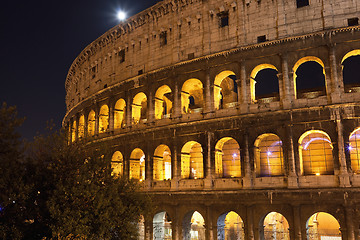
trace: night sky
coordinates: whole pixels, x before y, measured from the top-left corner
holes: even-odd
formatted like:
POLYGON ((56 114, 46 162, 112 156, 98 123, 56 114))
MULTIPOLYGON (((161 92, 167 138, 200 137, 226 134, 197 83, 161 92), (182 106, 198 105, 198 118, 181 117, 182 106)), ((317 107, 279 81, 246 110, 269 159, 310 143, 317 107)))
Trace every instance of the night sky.
POLYGON ((30 141, 36 133, 43 133, 46 126, 46 122, 52 119, 57 127, 61 128, 61 121, 65 114, 65 90, 64 85, 67 73, 72 62, 85 47, 109 29, 117 24, 116 13, 119 8, 125 10, 129 17, 155 4, 158 0, 31 0, 15 0, 13 1, 2 1, 0 8, 0 44, 1 48, 0 55, 1 62, 0 67, 0 103, 5 101, 9 105, 16 105, 20 116, 27 117, 19 132, 30 141))

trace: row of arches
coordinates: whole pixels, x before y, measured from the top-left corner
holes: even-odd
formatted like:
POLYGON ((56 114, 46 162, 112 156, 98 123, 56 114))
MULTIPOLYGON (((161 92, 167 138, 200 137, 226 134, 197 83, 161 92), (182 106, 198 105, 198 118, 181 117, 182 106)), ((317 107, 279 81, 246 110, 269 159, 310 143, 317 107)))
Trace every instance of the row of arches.
MULTIPOLYGON (((325 212, 316 212, 307 219, 306 224, 306 236, 308 240, 328 239, 341 240, 341 236, 340 225, 336 218, 330 214, 325 212)), ((290 240, 289 224, 285 216, 278 212, 269 212, 262 217, 259 223, 259 231, 260 239, 267 240, 290 240)), ((221 240, 241 240, 245 239, 244 222, 240 215, 234 211, 229 211, 220 215, 217 220, 217 234, 216 239, 221 240)), ((205 233, 206 229, 205 220, 201 213, 197 211, 191 211, 186 213, 182 221, 182 239, 187 240, 206 240, 205 233)), ((172 232, 172 220, 168 213, 164 211, 155 214, 152 225, 153 225, 153 240, 168 240, 173 239, 172 232)), ((144 218, 142 217, 138 225, 140 239, 144 239, 144 218)))
MULTIPOLYGON (((300 173, 303 175, 330 175, 334 174, 334 168, 333 145, 330 137, 326 132, 318 130, 310 130, 301 135, 298 141, 300 165, 300 173)), ((277 135, 271 133, 267 133, 259 136, 254 143, 254 164, 256 176, 260 177, 275 176, 281 176, 286 174, 282 141, 277 135)), ((242 163, 240 147, 237 141, 231 137, 223 137, 215 144, 215 173, 217 178, 237 178, 242 177, 242 163)), ((203 148, 201 144, 195 141, 188 141, 182 146, 180 157, 181 179, 197 179, 204 178, 204 163, 203 148)), ((171 150, 167 145, 161 144, 154 150, 152 161, 152 179, 158 181, 172 179, 172 155, 171 150)), ((129 177, 133 179, 145 180, 145 162, 146 157, 144 152, 140 148, 136 148, 130 153, 129 166, 129 177)), ((349 140, 348 153, 350 156, 352 168, 355 174, 360 172, 360 128, 358 128, 351 133, 349 140)), ((124 159, 123 155, 120 151, 116 151, 112 157, 112 167, 115 174, 123 175, 124 171, 124 159)))
MULTIPOLYGON (((127 124, 137 124, 146 122, 150 116, 149 110, 154 111, 152 118, 156 120, 170 117, 175 112, 174 108, 178 108, 179 114, 185 114, 202 112, 208 100, 205 101, 204 85, 202 81, 196 78, 190 78, 183 83, 179 97, 175 95, 173 90, 167 85, 163 85, 158 88, 155 93, 154 99, 150 98, 143 92, 137 93, 132 99, 131 108, 123 98, 118 99, 110 113, 108 104, 101 105, 98 115, 98 125, 96 130, 96 114, 94 110, 90 110, 87 116, 87 122, 85 122, 85 116, 81 115, 78 120, 74 119, 70 127, 71 135, 71 141, 75 141, 76 137, 81 138, 85 136, 85 125, 87 125, 87 135, 93 136, 97 130, 100 134, 109 130, 110 126, 110 118, 113 117, 113 129, 119 129, 123 127, 127 124), (130 114, 128 123, 126 123, 126 116, 130 114), (179 103, 175 102, 180 96, 179 103)), ((313 98, 326 94, 326 81, 325 66, 321 59, 313 56, 306 56, 297 61, 293 68, 293 72, 294 92, 295 98, 313 98)), ((253 69, 250 75, 250 94, 251 102, 270 102, 279 100, 279 71, 274 65, 268 64, 260 64, 253 69)), ((211 100, 214 110, 229 108, 236 106, 240 98, 238 76, 232 70, 225 70, 216 75, 212 88, 211 100)), ((344 56, 342 60, 343 72, 343 79, 345 87, 350 87, 347 92, 354 90, 354 86, 359 87, 360 81, 356 73, 360 65, 360 50, 353 50, 344 56)))

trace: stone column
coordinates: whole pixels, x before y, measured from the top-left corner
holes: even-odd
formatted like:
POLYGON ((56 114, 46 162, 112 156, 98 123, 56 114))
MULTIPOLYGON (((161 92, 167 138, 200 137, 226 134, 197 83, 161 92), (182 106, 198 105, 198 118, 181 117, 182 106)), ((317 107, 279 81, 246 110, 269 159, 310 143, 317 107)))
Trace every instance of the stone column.
POLYGON ((294 100, 294 94, 291 93, 295 90, 294 89, 291 84, 292 78, 290 81, 289 77, 288 60, 287 55, 283 54, 282 56, 281 54, 282 72, 280 77, 282 80, 282 84, 280 85, 279 83, 279 90, 280 88, 282 89, 280 92, 280 101, 282 102, 283 108, 287 109, 291 108, 292 101, 294 100))
POLYGON ((355 240, 354 224, 353 221, 354 218, 353 213, 353 206, 346 206, 345 209, 346 219, 347 237, 348 240, 355 240))
POLYGON ((153 224, 152 219, 147 219, 146 217, 145 222, 145 240, 153 240, 153 224))
POLYGON ((180 95, 178 83, 177 79, 175 80, 174 89, 174 104, 173 109, 172 118, 179 118, 181 115, 181 106, 180 95))
POLYGON ((132 120, 131 122, 132 115, 131 110, 132 112, 132 101, 131 96, 129 92, 127 92, 127 96, 126 111, 126 127, 131 127, 131 126, 132 120))
POLYGON ((109 132, 113 132, 114 130, 114 106, 112 102, 113 101, 109 101, 109 126, 108 130, 109 132))
POLYGON ((207 69, 205 75, 206 73, 205 90, 204 88, 205 100, 205 113, 209 113, 214 112, 214 97, 212 93, 214 91, 211 91, 212 87, 212 81, 211 83, 210 73, 209 69, 207 69))
POLYGON ((250 88, 247 83, 247 76, 246 72, 245 63, 243 60, 240 64, 240 72, 241 90, 241 95, 240 93, 241 98, 240 103, 241 103, 240 108, 241 113, 245 113, 248 112, 249 106, 250 88))
POLYGON ((336 123, 338 138, 337 145, 338 143, 338 155, 340 167, 339 178, 340 183, 340 187, 350 187, 350 182, 349 175, 347 171, 347 166, 346 162, 345 151, 343 133, 343 126, 339 109, 336 109, 335 116, 336 114, 336 123))
MULTIPOLYGON (((172 150, 171 157, 172 178, 171 183, 171 190, 175 190, 174 191, 178 190, 178 182, 180 178, 181 174, 181 168, 180 166, 181 156, 179 156, 179 152, 178 150, 177 143, 174 138, 173 141, 173 146, 171 150, 172 150)), ((174 134, 175 136, 175 133, 174 134)))
POLYGON ((243 181, 243 187, 246 188, 251 188, 252 186, 252 176, 250 160, 249 152, 248 135, 244 135, 244 155, 244 171, 245 175, 243 181))
POLYGON ((335 46, 330 46, 329 52, 330 70, 330 75, 332 89, 331 90, 331 102, 333 103, 337 103, 341 101, 341 93, 345 92, 344 91, 344 87, 343 83, 339 77, 337 65, 337 61, 335 53, 335 46))
POLYGON ((78 137, 79 121, 79 116, 77 113, 75 117, 76 122, 75 127, 75 140, 76 142, 79 138, 78 137))
POLYGON ((287 129, 287 138, 288 138, 287 142, 288 146, 287 151, 288 162, 289 170, 288 184, 288 188, 297 188, 299 187, 298 184, 296 168, 294 151, 293 134, 292 129, 292 125, 288 125, 286 131, 287 129))
POLYGON ((295 240, 300 240, 302 239, 301 235, 301 217, 300 206, 296 205, 294 206, 293 207, 294 226, 294 234, 295 240))
POLYGON ((94 132, 95 136, 99 134, 99 107, 96 103, 95 110, 95 134, 94 132))
POLYGON ((154 112, 155 114, 154 105, 154 99, 153 95, 154 95, 152 88, 151 87, 148 95, 148 99, 147 106, 148 107, 147 112, 147 120, 148 118, 147 122, 152 123, 154 120, 154 112))
POLYGON ((90 112, 86 111, 84 113, 84 138, 87 138, 88 136, 88 117, 89 113, 90 112))
POLYGON ((242 98, 241 90, 242 92, 241 83, 241 79, 236 79, 237 89, 237 101, 238 99, 237 103, 239 107, 240 106, 242 102, 241 96, 242 98))
POLYGON ((204 151, 205 153, 205 167, 204 172, 205 170, 205 176, 204 187, 207 188, 212 188, 212 173, 211 169, 212 169, 211 153, 213 136, 214 134, 211 132, 206 132, 206 151, 204 151))
POLYGON ((251 206, 247 206, 246 209, 247 220, 246 221, 247 225, 247 229, 245 239, 252 240, 254 240, 254 229, 253 220, 254 222, 253 215, 253 207, 251 206))
MULTIPOLYGON (((213 218, 211 212, 211 206, 207 206, 207 222, 205 223, 206 231, 206 239, 208 240, 212 240, 217 238, 214 238, 214 233, 213 218)), ((215 227, 216 229, 216 224, 215 227)))

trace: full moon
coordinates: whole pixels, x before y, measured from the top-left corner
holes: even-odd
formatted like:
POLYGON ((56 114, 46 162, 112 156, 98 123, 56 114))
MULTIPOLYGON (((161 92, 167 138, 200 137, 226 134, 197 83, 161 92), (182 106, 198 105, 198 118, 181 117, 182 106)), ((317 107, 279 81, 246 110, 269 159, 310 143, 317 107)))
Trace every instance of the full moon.
POLYGON ((126 19, 126 13, 122 11, 119 11, 117 14, 117 18, 121 21, 126 19))

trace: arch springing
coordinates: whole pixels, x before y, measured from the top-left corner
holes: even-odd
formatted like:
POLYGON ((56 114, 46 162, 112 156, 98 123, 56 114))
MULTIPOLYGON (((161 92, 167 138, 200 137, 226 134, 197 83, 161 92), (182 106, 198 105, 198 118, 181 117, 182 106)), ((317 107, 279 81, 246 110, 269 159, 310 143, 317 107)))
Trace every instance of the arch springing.
POLYGON ((155 119, 169 118, 169 114, 172 112, 173 98, 172 92, 169 86, 165 85, 164 85, 160 87, 159 87, 155 94, 155 119))

